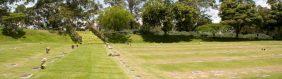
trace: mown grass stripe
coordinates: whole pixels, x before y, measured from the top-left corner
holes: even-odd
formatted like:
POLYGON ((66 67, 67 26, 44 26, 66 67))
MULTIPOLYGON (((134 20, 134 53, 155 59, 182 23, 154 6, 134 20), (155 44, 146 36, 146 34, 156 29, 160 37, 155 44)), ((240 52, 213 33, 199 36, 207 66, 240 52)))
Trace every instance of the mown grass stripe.
POLYGON ((47 69, 37 74, 36 75, 34 78, 41 79, 62 79, 60 78, 69 79, 116 79, 126 79, 128 78, 115 62, 108 57, 107 57, 105 52, 106 52, 103 46, 103 44, 91 44, 87 45, 83 45, 75 51, 70 54, 61 60, 47 67, 47 69))

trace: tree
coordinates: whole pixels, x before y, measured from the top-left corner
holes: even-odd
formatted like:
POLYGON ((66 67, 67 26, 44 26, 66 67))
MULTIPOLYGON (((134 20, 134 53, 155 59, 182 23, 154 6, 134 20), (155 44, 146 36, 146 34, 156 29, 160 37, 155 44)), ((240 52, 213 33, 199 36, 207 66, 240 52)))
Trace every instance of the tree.
POLYGON ((128 7, 129 11, 133 14, 138 15, 141 7, 140 5, 141 3, 147 1, 145 0, 126 0, 128 4, 128 7))
POLYGON ((258 22, 258 29, 260 29, 262 31, 266 31, 266 34, 269 35, 270 31, 275 29, 271 26, 271 22, 272 24, 274 20, 272 19, 271 18, 271 13, 270 12, 271 10, 265 7, 259 6, 257 7, 258 11, 258 12, 260 16, 257 16, 263 19, 262 20, 259 24, 258 22))
POLYGON ((207 8, 210 7, 214 8, 216 4, 215 5, 215 0, 180 0, 175 4, 176 6, 174 10, 176 18, 176 27, 177 27, 179 31, 193 31, 199 26, 204 25, 212 22, 210 20, 208 15, 206 14, 205 13, 206 10, 202 10, 203 8, 207 8))
POLYGON ((134 15, 135 19, 134 21, 130 22, 130 25, 131 29, 139 28, 140 24, 137 22, 140 18, 140 15, 141 3, 147 1, 145 0, 126 0, 127 4, 127 8, 129 9, 130 13, 134 15))
POLYGON ((98 20, 99 24, 101 24, 101 26, 102 26, 104 30, 109 31, 121 31, 125 30, 130 29, 129 22, 133 20, 134 20, 133 15, 129 12, 123 8, 118 6, 115 6, 107 8, 104 12, 101 13, 98 20))
POLYGON ((131 23, 134 19, 133 15, 128 11, 122 7, 118 6, 113 6, 106 9, 100 14, 98 18, 98 22, 102 27, 102 32, 105 39, 105 41, 110 42, 115 42, 113 43, 119 42, 120 43, 128 42, 129 40, 129 38, 127 30, 131 29, 130 28, 130 21, 131 23))
POLYGON ((91 18, 95 15, 93 14, 97 14, 97 10, 99 9, 98 4, 95 3, 95 1, 89 0, 69 0, 63 1, 65 0, 39 0, 36 4, 32 9, 28 9, 31 11, 29 11, 33 19, 37 22, 44 23, 39 25, 46 25, 47 27, 47 29, 59 30, 61 28, 67 28, 65 27, 61 27, 66 24, 69 24, 76 25, 72 27, 79 27, 82 21, 85 21, 89 23, 89 24, 94 21, 91 18))
POLYGON ((168 3, 166 3, 162 1, 152 0, 153 1, 148 1, 143 8, 142 14, 142 18, 144 25, 143 30, 148 31, 151 29, 160 28, 161 28, 162 32, 163 30, 166 36, 167 32, 172 30, 173 26, 172 22, 173 18, 173 14, 171 13, 172 9, 170 4, 168 3))
POLYGON ((35 5, 35 6, 29 9, 28 10, 29 18, 33 20, 34 21, 33 24, 36 25, 37 25, 44 29, 49 29, 58 30, 58 28, 60 28, 62 24, 59 23, 61 23, 60 19, 61 19, 58 13, 59 9, 58 8, 60 4, 61 1, 57 0, 38 0, 38 1, 35 5), (57 19, 54 19, 55 18, 57 19))
POLYGON ((62 33, 66 33, 70 35, 73 39, 76 42, 80 42, 76 40, 80 40, 80 36, 76 33, 77 28, 88 25, 89 25, 95 20, 91 18, 93 18, 94 14, 96 14, 99 7, 98 6, 93 0, 39 0, 33 8, 29 9, 30 18, 33 19, 35 25, 40 25, 45 29, 54 30, 58 31, 62 33))
POLYGON ((10 0, 0 0, 0 25, 2 22, 2 17, 9 14, 8 9, 7 3, 8 4, 10 3, 14 0, 8 1, 10 0))
POLYGON ((280 0, 268 0, 268 4, 272 5, 271 6, 270 17, 271 20, 269 24, 272 26, 276 27, 278 30, 277 31, 279 35, 282 35, 281 32, 282 34, 281 29, 282 25, 281 27, 282 23, 282 1, 280 0))
POLYGON ((22 28, 21 26, 25 21, 26 17, 25 14, 21 13, 12 13, 6 16, 3 16, 2 20, 3 20, 4 27, 3 30, 3 34, 9 36, 10 36, 17 39, 18 38, 20 38, 25 35, 25 33, 22 28))
POLYGON ((243 27, 254 26, 258 18, 255 16, 259 16, 255 9, 255 3, 251 0, 238 0, 240 1, 232 0, 224 0, 221 5, 220 8, 220 15, 222 19, 223 23, 227 24, 231 26, 235 29, 236 37, 237 38, 239 37, 239 33, 240 33, 243 27))
POLYGON ((229 28, 229 26, 228 25, 218 24, 208 24, 201 26, 197 28, 197 31, 201 32, 205 32, 212 33, 213 37, 215 37, 216 33, 225 32, 227 32, 229 28))
MULTIPOLYGON (((25 35, 25 32, 23 31, 23 27, 25 24, 26 20, 26 16, 23 12, 23 10, 26 8, 22 5, 16 9, 16 13, 13 13, 9 12, 9 10, 8 5, 18 1, 19 0, 0 0, 0 25, 3 24, 3 28, 2 30, 4 31, 2 31, 4 35, 10 36, 17 39, 18 38, 20 38, 25 35)), ((29 0, 25 2, 31 1, 29 0)))
POLYGON ((177 2, 173 10, 173 11, 175 15, 176 25, 176 30, 181 31, 191 31, 194 27, 195 23, 197 22, 196 19, 197 18, 198 18, 199 13, 197 11, 194 7, 188 6, 183 3, 178 2, 178 4, 177 2))

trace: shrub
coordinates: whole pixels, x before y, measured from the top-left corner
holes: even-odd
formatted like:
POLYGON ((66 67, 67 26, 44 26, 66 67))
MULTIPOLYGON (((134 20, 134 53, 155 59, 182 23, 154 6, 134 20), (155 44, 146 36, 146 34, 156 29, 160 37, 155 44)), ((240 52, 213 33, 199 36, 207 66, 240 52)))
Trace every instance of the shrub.
POLYGON ((104 12, 103 11, 100 15, 98 19, 98 23, 102 26, 102 33, 105 38, 105 41, 115 43, 124 43, 129 41, 129 35, 131 33, 126 31, 126 30, 135 28, 133 27, 135 26, 130 26, 131 23, 134 23, 134 18, 132 14, 128 11, 121 7, 117 6, 107 8, 104 12))
POLYGON ((105 11, 101 13, 98 19, 98 23, 103 27, 101 28, 107 31, 113 30, 114 31, 122 31, 128 29, 130 29, 130 22, 134 21, 134 18, 132 14, 123 8, 118 6, 112 6, 114 7, 110 7, 105 10, 105 11))
POLYGON ((216 34, 216 33, 225 32, 229 31, 230 26, 221 24, 206 24, 208 25, 204 25, 197 28, 197 31, 201 33, 212 33, 213 36, 217 35, 216 34))
POLYGON ((106 41, 108 42, 115 43, 122 43, 131 42, 130 38, 130 34, 129 36, 128 32, 104 32, 104 36, 106 37, 106 41))
POLYGON ((16 39, 23 37, 25 34, 25 33, 23 29, 24 28, 18 28, 17 26, 13 26, 9 27, 10 26, 3 26, 5 27, 1 30, 3 30, 2 33, 4 35, 10 36, 16 39))
POLYGON ((22 27, 19 26, 22 24, 23 24, 26 18, 25 14, 21 13, 12 13, 6 16, 3 16, 2 18, 4 26, 3 27, 2 31, 4 35, 10 36, 17 39, 22 37, 26 34, 25 33, 22 27))

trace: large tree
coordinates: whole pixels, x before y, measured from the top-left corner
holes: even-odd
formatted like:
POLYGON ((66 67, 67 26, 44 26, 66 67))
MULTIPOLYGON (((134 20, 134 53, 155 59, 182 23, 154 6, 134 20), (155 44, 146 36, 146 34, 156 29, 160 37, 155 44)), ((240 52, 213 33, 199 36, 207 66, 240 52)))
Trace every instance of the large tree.
POLYGON ((174 10, 176 18, 176 27, 180 27, 177 29, 180 31, 193 31, 199 26, 206 24, 211 23, 211 20, 209 18, 210 16, 204 13, 207 11, 203 9, 210 8, 216 8, 215 0, 180 0, 174 5, 176 5, 174 10))
POLYGON ((23 28, 22 24, 23 25, 26 19, 26 15, 22 13, 10 13, 10 14, 3 16, 2 20, 3 20, 4 27, 3 30, 3 34, 6 35, 10 36, 17 39, 18 38, 20 38, 25 35, 25 31, 24 33, 22 26, 23 28))
POLYGON ((199 13, 194 7, 188 6, 183 3, 179 2, 178 1, 175 5, 175 6, 173 10, 173 11, 175 15, 176 26, 176 30, 181 31, 190 31, 194 28, 195 24, 198 21, 195 19, 199 18, 199 13))
POLYGON ((143 8, 142 14, 143 26, 144 24, 143 29, 143 30, 148 31, 151 29, 161 28, 161 30, 163 30, 166 35, 168 31, 171 31, 172 27, 173 27, 172 22, 173 19, 171 11, 172 11, 171 4, 163 1, 161 0, 150 0, 152 1, 148 1, 143 8))
POLYGON ((277 31, 280 36, 282 32, 281 33, 282 21, 282 1, 280 0, 268 0, 268 4, 272 5, 271 6, 270 17, 271 21, 269 23, 270 25, 276 27, 278 30, 277 31))
POLYGON ((98 19, 98 23, 102 26, 102 31, 101 31, 103 35, 98 36, 101 37, 102 37, 103 40, 109 42, 119 42, 123 43, 129 41, 129 35, 128 37, 129 32, 127 30, 131 29, 130 28, 130 21, 131 23, 134 19, 133 15, 127 10, 120 6, 111 6, 113 7, 106 8, 105 11, 101 12, 101 13, 98 19))
POLYGON ((29 13, 29 18, 33 20, 32 24, 40 26, 45 29, 56 30, 60 31, 62 33, 68 33, 72 37, 74 41, 80 41, 77 39, 80 39, 75 31, 76 31, 76 29, 82 26, 85 26, 92 23, 94 21, 93 16, 94 18, 94 14, 96 14, 98 9, 98 5, 94 2, 96 1, 88 0, 38 0, 34 7, 28 9, 29 13))
POLYGON ((258 24, 258 31, 266 31, 266 34, 268 35, 271 33, 269 32, 275 29, 273 28, 275 27, 271 26, 271 23, 275 22, 275 20, 271 19, 271 12, 270 14, 271 10, 266 7, 259 6, 257 7, 258 13, 261 15, 257 17, 263 18, 261 19, 263 20, 259 23, 258 24))
POLYGON ((130 25, 129 25, 132 20, 134 20, 134 18, 132 14, 128 11, 126 10, 122 7, 116 6, 111 7, 107 8, 104 12, 101 13, 98 19, 99 24, 103 27, 103 30, 108 31, 122 31, 130 29, 130 25))
POLYGON ((93 21, 92 17, 96 14, 98 9, 98 5, 94 2, 96 1, 88 0, 65 0, 67 1, 61 0, 39 0, 33 8, 29 9, 31 16, 36 22, 42 23, 44 23, 40 25, 44 25, 47 26, 48 29, 54 29, 56 30, 60 28, 64 28, 62 26, 66 24, 71 24, 75 26, 73 27, 78 27, 80 23, 78 22, 84 21, 91 22, 93 21))
POLYGON ((257 16, 259 16, 259 15, 256 11, 255 6, 256 8, 255 2, 251 0, 238 0, 240 1, 234 0, 224 0, 221 5, 220 8, 220 15, 222 19, 223 23, 227 24, 231 26, 235 29, 236 37, 237 38, 239 37, 239 33, 240 33, 243 27, 245 27, 254 26, 258 20, 257 16))
MULTIPOLYGON (((20 38, 25 35, 25 31, 24 33, 23 28, 27 20, 26 15, 24 12, 25 10, 26 9, 24 5, 21 5, 17 7, 15 12, 12 13, 10 10, 12 9, 8 7, 10 6, 9 5, 15 2, 21 1, 19 0, 0 0, 0 25, 3 24, 3 29, 1 29, 4 35, 6 35, 10 36, 14 38, 20 38)), ((30 1, 31 0, 27 0, 26 2, 30 1)))
POLYGON ((126 0, 129 11, 133 14, 138 15, 141 8, 141 3, 145 2, 147 0, 126 0))

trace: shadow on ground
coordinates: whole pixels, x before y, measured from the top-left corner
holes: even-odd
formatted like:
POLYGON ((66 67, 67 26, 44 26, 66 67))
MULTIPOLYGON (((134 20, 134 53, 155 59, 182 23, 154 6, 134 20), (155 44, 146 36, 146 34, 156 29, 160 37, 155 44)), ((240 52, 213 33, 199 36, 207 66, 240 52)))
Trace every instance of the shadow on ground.
MULTIPOLYGON (((144 41, 147 42, 163 43, 170 43, 185 42, 189 42, 193 40, 191 39, 199 39, 203 41, 210 42, 233 42, 248 41, 269 41, 274 39, 265 39, 249 38, 243 38, 227 37, 207 37, 201 36, 185 35, 161 35, 147 34, 143 34, 145 35, 141 35, 144 41)), ((276 41, 280 41, 282 40, 278 40, 276 41)))
POLYGON ((184 42, 188 42, 193 40, 190 40, 194 37, 193 36, 183 35, 156 35, 150 34, 152 35, 146 34, 148 35, 141 35, 144 41, 147 42, 163 43, 169 43, 184 42))

